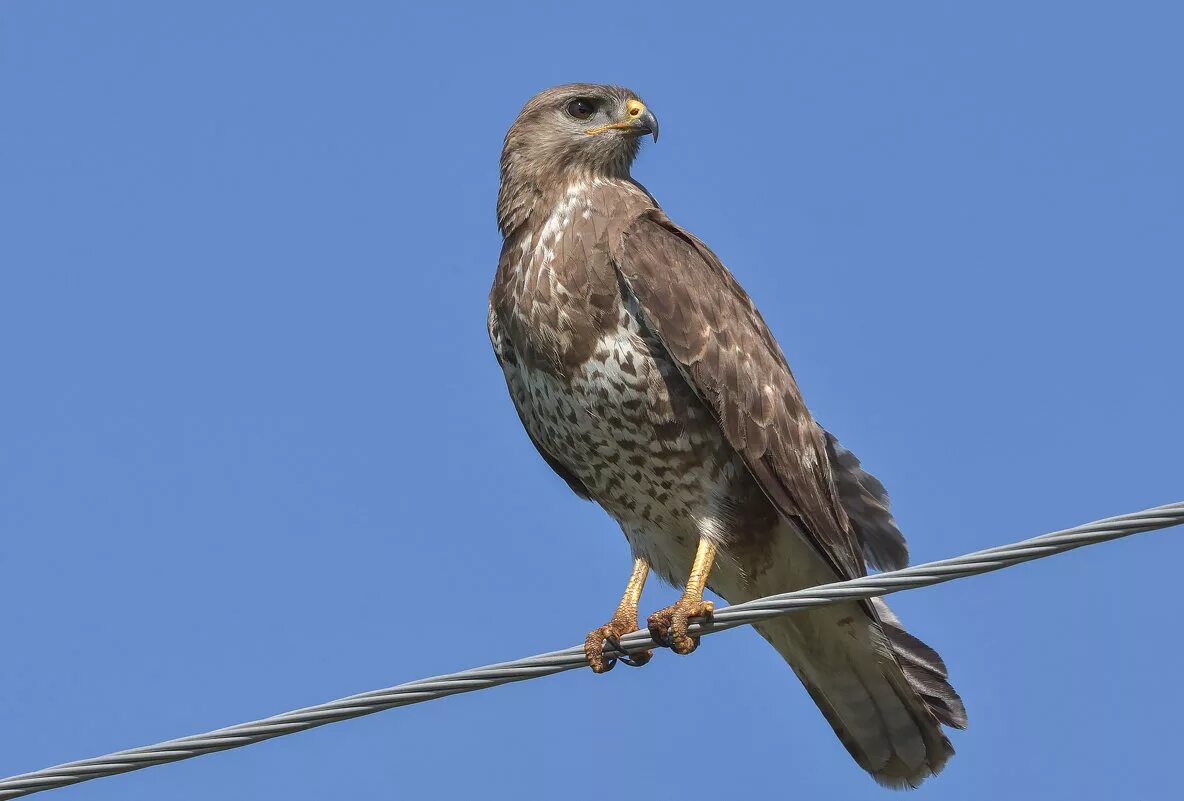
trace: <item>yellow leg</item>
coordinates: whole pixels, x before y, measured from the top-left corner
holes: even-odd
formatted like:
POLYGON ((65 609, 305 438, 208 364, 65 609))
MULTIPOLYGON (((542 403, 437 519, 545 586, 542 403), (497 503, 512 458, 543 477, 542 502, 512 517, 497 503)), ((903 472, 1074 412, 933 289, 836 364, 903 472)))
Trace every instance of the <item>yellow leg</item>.
POLYGON ((656 642, 670 647, 677 654, 689 654, 698 647, 699 639, 688 634, 689 622, 695 618, 710 619, 714 610, 713 602, 703 600, 704 590, 717 553, 717 546, 711 539, 700 537, 693 565, 681 598, 673 605, 651 615, 648 620, 649 631, 656 642))
POLYGON ((717 546, 714 541, 707 538, 701 538, 698 544, 696 555, 693 563, 691 572, 685 587, 684 596, 692 596, 701 602, 708 577, 713 566, 717 551, 717 546))
MULTIPOLYGON (((609 623, 589 633, 584 644, 585 655, 594 672, 603 673, 615 667, 616 659, 603 656, 603 649, 606 642, 619 648, 619 638, 638 629, 638 605, 649 571, 649 565, 642 559, 635 559, 632 572, 624 593, 615 613, 609 623)), ((649 661, 652 652, 642 651, 633 654, 623 661, 632 666, 640 666, 649 661)))
POLYGON ((638 605, 649 571, 649 564, 639 558, 635 558, 632 572, 625 591, 617 610, 617 614, 631 614, 636 622, 638 605))

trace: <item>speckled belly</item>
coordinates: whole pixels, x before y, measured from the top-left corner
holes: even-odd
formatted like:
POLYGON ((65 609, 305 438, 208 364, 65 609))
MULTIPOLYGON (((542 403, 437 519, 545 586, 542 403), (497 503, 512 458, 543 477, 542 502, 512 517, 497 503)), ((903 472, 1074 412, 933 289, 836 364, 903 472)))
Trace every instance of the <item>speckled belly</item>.
POLYGON ((628 312, 622 313, 619 326, 602 336, 591 359, 571 377, 539 371, 522 371, 510 385, 530 433, 550 453, 581 480, 595 500, 619 521, 635 552, 647 559, 658 574, 675 583, 684 579, 700 536, 711 536, 726 547, 737 543, 728 521, 740 507, 768 506, 735 451, 728 445, 720 429, 662 349, 628 312))

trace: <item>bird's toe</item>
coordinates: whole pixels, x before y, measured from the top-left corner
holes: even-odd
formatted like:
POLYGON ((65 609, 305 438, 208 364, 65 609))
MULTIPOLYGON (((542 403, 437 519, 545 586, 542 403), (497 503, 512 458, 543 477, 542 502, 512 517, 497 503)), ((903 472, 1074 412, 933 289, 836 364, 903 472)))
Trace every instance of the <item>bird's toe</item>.
POLYGON ((620 637, 637 630, 636 616, 632 620, 615 618, 608 623, 590 632, 585 639, 584 650, 588 662, 594 673, 606 673, 614 667, 618 659, 629 666, 640 667, 649 661, 652 654, 648 650, 627 654, 620 642, 620 637), (604 653, 606 644, 615 652, 622 656, 611 656, 604 653))
POLYGON ((714 610, 714 603, 700 599, 684 597, 674 604, 650 615, 647 622, 651 637, 659 644, 669 648, 677 654, 684 655, 691 653, 698 647, 700 638, 689 634, 689 626, 693 619, 700 618, 709 623, 714 610))

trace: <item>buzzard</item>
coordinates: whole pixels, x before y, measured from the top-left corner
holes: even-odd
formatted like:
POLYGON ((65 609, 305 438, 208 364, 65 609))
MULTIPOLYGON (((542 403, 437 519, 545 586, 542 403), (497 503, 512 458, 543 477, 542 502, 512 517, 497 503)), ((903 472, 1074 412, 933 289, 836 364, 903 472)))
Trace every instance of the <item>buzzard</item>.
MULTIPOLYGON (((527 103, 505 137, 496 216, 504 241, 490 297, 487 327, 520 420, 541 456, 578 496, 597 502, 618 522, 633 553, 633 567, 623 598, 608 623, 593 630, 584 642, 588 661, 598 674, 614 666, 603 648, 638 627, 638 600, 649 572, 685 589, 679 601, 647 618, 654 640, 682 655, 698 647, 687 624, 713 614, 705 587, 733 603, 866 574, 866 566, 893 570, 907 565, 907 547, 890 513, 884 488, 808 411, 781 349, 748 295, 708 246, 669 219, 651 194, 629 175, 643 135, 658 137, 658 120, 636 94, 623 87, 575 83, 544 90, 527 103)), ((941 770, 954 751, 941 726, 964 728, 967 715, 939 654, 906 631, 882 600, 835 605, 754 624, 792 668, 856 762, 884 786, 912 787, 941 770)), ((637 666, 650 660, 648 651, 626 660, 637 666)))

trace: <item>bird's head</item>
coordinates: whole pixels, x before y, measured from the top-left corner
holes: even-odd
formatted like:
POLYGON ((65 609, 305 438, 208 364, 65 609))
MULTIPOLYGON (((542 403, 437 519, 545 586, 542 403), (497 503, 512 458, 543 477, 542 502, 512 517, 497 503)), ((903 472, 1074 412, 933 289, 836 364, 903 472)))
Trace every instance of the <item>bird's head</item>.
POLYGON ((626 177, 638 150, 641 137, 651 135, 657 140, 658 124, 654 115, 632 91, 622 87, 593 84, 569 84, 548 89, 538 94, 527 103, 507 134, 502 159, 503 182, 511 174, 518 178, 538 181, 569 176, 592 177, 626 177))

